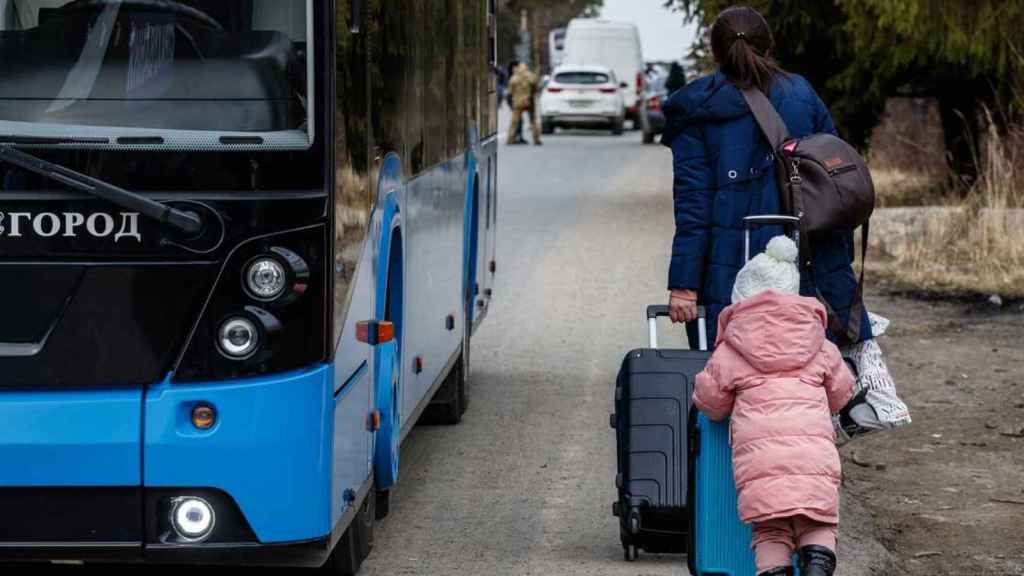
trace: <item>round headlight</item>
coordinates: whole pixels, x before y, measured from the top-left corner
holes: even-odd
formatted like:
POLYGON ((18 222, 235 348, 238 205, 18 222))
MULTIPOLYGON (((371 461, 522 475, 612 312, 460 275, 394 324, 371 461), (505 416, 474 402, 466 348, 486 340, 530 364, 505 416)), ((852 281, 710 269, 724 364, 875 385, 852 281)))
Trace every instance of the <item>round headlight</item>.
POLYGON ((180 537, 193 542, 202 540, 209 536, 215 526, 215 515, 212 506, 203 499, 194 497, 177 498, 173 503, 171 513, 172 525, 180 537))
POLYGON ((273 258, 267 257, 261 257, 250 263, 245 273, 245 283, 248 290, 253 297, 262 300, 271 300, 276 298, 284 292, 287 281, 287 274, 283 265, 273 258))
POLYGON ((222 352, 233 359, 244 359, 252 355, 259 346, 259 332, 255 323, 244 317, 233 317, 223 323, 218 332, 218 344, 222 352))

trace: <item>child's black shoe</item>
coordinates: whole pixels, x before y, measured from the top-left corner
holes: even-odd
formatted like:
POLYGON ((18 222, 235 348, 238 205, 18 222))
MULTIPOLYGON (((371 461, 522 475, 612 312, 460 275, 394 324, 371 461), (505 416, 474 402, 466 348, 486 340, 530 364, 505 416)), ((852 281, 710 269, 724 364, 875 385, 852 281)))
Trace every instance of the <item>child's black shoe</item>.
POLYGON ((793 571, 792 567, 780 567, 769 571, 760 573, 758 576, 793 576, 793 571))
POLYGON ((811 546, 802 547, 799 551, 799 565, 801 576, 833 576, 836 566, 836 554, 831 550, 821 546, 811 546))

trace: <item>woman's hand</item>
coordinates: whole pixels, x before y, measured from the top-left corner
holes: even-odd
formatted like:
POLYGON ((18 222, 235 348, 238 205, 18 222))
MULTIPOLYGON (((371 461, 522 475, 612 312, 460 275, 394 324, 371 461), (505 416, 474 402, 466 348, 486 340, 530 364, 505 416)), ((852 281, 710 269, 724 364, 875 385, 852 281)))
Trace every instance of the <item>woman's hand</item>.
POLYGON ((673 323, 687 322, 696 320, 698 316, 697 305, 697 293, 692 290, 672 290, 670 294, 669 313, 671 319, 673 323))

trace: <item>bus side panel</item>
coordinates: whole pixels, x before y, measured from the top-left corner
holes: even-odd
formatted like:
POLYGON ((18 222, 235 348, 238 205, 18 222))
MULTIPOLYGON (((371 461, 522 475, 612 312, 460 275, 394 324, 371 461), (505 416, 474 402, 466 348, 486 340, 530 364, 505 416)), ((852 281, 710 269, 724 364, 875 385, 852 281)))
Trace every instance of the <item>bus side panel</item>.
POLYGON ((348 507, 354 504, 352 500, 371 475, 373 439, 367 425, 372 398, 373 382, 369 365, 365 365, 352 377, 335 399, 334 412, 334 436, 332 462, 333 478, 331 493, 331 526, 336 526, 348 507))
POLYGON ((350 504, 346 496, 349 490, 355 493, 370 478, 372 467, 373 433, 367 429, 367 418, 374 408, 372 356, 373 348, 356 340, 356 322, 374 318, 375 262, 379 245, 380 229, 378 213, 363 246, 353 282, 355 283, 344 319, 344 323, 335 353, 334 376, 334 436, 332 460, 331 525, 335 526, 350 504))
POLYGON ((456 159, 442 164, 426 172, 408 184, 405 201, 406 265, 405 299, 406 329, 403 374, 403 415, 408 418, 424 398, 462 342, 462 333, 460 304, 463 274, 462 267, 466 174, 462 155, 456 159), (422 358, 422 373, 415 373, 413 358, 422 358), (447 319, 453 317, 452 330, 447 329, 447 319))
POLYGON ((148 487, 175 488, 187 493, 188 488, 212 488, 222 490, 234 499, 261 543, 292 542, 320 538, 331 533, 330 514, 334 404, 331 366, 325 365, 289 373, 236 381, 188 385, 159 385, 148 390, 145 402, 143 483, 148 487), (210 431, 199 431, 192 426, 189 415, 198 402, 214 406, 218 422, 210 431))
POLYGON ((491 138, 481 145, 481 157, 478 163, 479 181, 479 203, 477 210, 479 221, 479 241, 477 272, 477 282, 480 288, 475 298, 476 314, 475 319, 477 323, 482 320, 490 305, 496 275, 492 270, 492 263, 496 264, 496 251, 497 229, 496 215, 497 211, 497 139, 491 138))

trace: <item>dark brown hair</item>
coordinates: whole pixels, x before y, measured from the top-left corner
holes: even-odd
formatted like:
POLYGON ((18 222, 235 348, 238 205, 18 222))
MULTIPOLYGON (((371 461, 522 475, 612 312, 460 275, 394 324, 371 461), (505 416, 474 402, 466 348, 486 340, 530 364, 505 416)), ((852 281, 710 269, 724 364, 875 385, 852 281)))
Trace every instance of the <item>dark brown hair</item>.
POLYGON ((711 43, 713 55, 720 68, 729 80, 742 89, 756 87, 767 94, 775 76, 784 73, 781 69, 769 56, 774 44, 774 40, 768 24, 764 17, 754 9, 746 6, 734 6, 723 11, 716 19, 711 28, 711 43))

